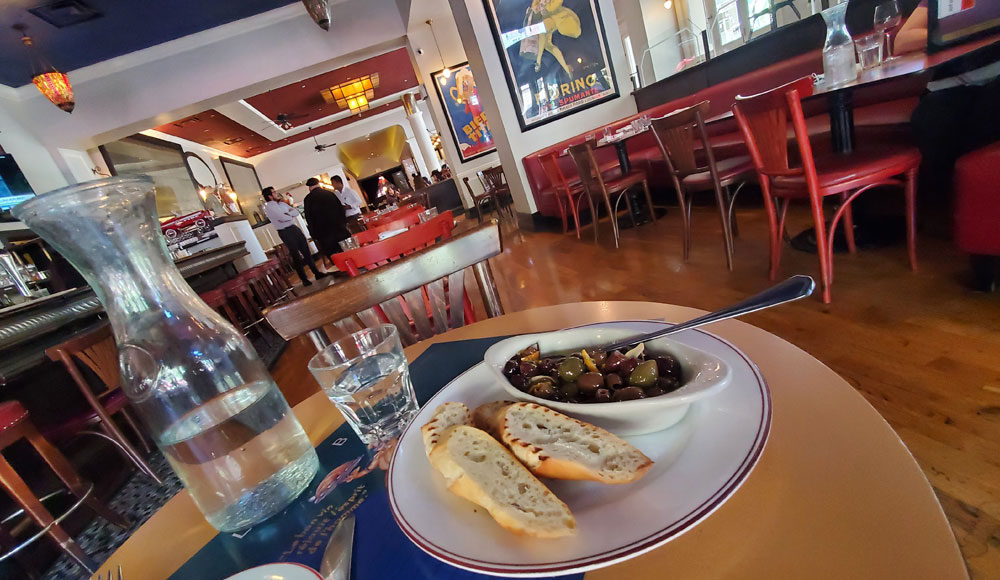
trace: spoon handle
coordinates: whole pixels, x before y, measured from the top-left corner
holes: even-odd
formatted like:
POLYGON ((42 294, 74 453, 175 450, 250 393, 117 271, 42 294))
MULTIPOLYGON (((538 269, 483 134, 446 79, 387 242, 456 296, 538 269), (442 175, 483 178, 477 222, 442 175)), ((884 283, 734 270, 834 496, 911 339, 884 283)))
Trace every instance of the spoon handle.
POLYGON ((794 301, 811 295, 815 288, 815 281, 809 276, 797 275, 790 278, 740 302, 682 323, 673 325, 649 334, 636 336, 604 347, 608 351, 619 349, 638 343, 654 339, 684 330, 735 317, 785 303, 794 301))

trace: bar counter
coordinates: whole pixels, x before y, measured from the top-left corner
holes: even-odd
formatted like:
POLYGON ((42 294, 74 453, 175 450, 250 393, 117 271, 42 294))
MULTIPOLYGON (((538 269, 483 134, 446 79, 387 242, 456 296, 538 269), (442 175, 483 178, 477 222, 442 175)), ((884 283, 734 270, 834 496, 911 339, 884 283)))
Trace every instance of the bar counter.
MULTIPOLYGON (((0 386, 5 385, 16 376, 35 367, 46 360, 45 350, 76 335, 90 330, 104 323, 102 306, 90 287, 69 290, 6 308, 0 310, 0 386)), ((177 260, 176 265, 185 278, 198 291, 199 281, 211 282, 221 278, 230 278, 224 270, 235 269, 232 265, 233 261, 248 255, 243 241, 200 252, 177 260)))

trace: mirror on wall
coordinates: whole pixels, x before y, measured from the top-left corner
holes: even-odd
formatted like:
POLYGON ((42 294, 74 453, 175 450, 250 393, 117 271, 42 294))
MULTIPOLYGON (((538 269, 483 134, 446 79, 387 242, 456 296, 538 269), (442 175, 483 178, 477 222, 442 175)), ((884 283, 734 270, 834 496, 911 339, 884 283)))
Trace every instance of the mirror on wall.
POLYGON ((261 194, 262 187, 255 169, 251 164, 220 156, 220 161, 228 181, 233 191, 237 194, 241 211, 254 224, 262 222, 264 218, 262 207, 263 200, 261 194))
POLYGON ((153 179, 156 195, 156 202, 158 214, 161 220, 176 216, 180 216, 206 209, 198 192, 198 185, 186 160, 182 147, 178 144, 140 134, 136 134, 107 144, 101 145, 99 149, 112 175, 147 175, 153 179))
POLYGON ((198 154, 191 152, 185 152, 184 156, 187 166, 196 182, 200 187, 213 189, 218 187, 219 183, 215 173, 207 161, 198 154))

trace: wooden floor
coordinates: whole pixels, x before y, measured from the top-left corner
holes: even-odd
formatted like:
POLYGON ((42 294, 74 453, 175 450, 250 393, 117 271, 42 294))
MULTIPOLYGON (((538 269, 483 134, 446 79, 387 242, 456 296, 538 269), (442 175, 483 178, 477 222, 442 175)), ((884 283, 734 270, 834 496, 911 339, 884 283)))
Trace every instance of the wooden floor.
MULTIPOLYGON (((921 236, 919 243, 920 272, 909 270, 903 245, 836 256, 832 305, 823 305, 818 298, 747 316, 744 320, 796 344, 838 372, 876 407, 911 450, 934 487, 955 532, 974 579, 1000 578, 1000 294, 979 294, 964 288, 967 260, 946 241, 921 236)), ((726 271, 718 221, 710 208, 694 208, 695 239, 689 263, 680 259, 679 215, 676 209, 656 223, 623 232, 620 250, 614 250, 608 222, 600 224, 601 244, 595 245, 589 227, 580 242, 571 234, 505 231, 503 254, 492 261, 505 310, 510 312, 544 305, 591 300, 646 300, 686 305, 712 310, 768 287, 766 225, 760 210, 740 210, 735 272, 726 271)), ((304 368, 312 346, 299 340, 290 345, 273 372, 293 403, 317 387, 304 368)), ((785 247, 783 274, 805 273, 818 277, 817 257, 785 247)), ((806 211, 792 211, 789 230, 795 232, 810 224, 806 211)))

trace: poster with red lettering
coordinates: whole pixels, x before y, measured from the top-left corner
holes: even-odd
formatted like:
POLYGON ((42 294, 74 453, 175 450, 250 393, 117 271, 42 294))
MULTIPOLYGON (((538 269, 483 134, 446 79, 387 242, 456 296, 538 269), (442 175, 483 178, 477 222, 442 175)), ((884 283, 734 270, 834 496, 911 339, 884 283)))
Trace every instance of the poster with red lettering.
POLYGON ((522 131, 526 130, 619 96, 597 0, 483 0, 522 131))
POLYGON ((458 150, 462 163, 466 162, 496 150, 492 134, 488 126, 486 117, 479 100, 479 95, 469 63, 463 63, 431 74, 443 107, 447 121, 458 150))

